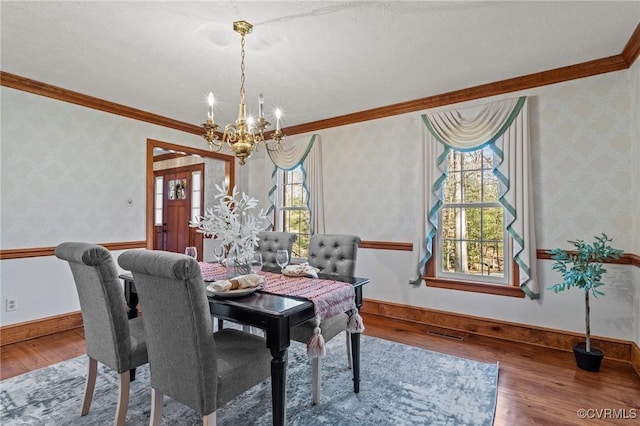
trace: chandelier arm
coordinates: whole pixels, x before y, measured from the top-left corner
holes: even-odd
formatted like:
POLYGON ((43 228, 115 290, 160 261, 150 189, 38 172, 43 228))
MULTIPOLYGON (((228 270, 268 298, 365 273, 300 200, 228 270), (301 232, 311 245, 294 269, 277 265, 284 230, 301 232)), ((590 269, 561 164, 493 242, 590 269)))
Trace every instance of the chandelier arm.
POLYGON ((275 143, 275 147, 271 147, 269 146, 269 142, 265 141, 264 144, 267 151, 272 152, 277 151, 280 147, 280 141, 276 141, 275 143))
POLYGON ((209 147, 210 151, 215 152, 220 152, 223 144, 222 145, 221 141, 217 142, 215 140, 209 142, 209 147), (214 146, 218 148, 214 150, 214 146))

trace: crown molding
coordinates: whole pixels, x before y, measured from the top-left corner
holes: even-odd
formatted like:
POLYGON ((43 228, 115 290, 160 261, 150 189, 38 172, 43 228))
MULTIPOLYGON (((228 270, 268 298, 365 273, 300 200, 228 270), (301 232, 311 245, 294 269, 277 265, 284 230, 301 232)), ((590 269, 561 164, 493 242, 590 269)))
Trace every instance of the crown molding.
POLYGON ((6 72, 0 70, 0 85, 11 88, 90 108, 166 127, 193 134, 202 135, 202 127, 137 109, 77 92, 30 79, 6 72))
POLYGON ((446 93, 353 113, 302 124, 282 129, 288 136, 316 131, 323 129, 341 126, 408 113, 459 103, 532 88, 622 70, 628 68, 627 62, 620 53, 614 56, 527 75, 471 87, 446 93))
MULTIPOLYGON (((635 62, 640 54, 640 22, 620 54, 568 66, 476 86, 418 99, 301 124, 283 128, 283 132, 289 136, 305 133, 408 113, 537 87, 627 69, 635 62)), ((202 127, 126 106, 5 72, 0 71, 0 85, 107 112, 198 135, 202 134, 202 127)), ((272 137, 272 131, 264 133, 267 139, 272 137)))

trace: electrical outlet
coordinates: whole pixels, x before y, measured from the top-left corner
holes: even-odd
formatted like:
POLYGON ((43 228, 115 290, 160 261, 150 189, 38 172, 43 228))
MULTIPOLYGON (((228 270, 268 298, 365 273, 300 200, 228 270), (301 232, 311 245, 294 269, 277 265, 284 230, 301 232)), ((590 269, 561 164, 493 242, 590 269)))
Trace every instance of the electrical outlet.
POLYGON ((15 311, 17 308, 17 299, 15 298, 6 298, 6 310, 7 312, 11 311, 15 311))

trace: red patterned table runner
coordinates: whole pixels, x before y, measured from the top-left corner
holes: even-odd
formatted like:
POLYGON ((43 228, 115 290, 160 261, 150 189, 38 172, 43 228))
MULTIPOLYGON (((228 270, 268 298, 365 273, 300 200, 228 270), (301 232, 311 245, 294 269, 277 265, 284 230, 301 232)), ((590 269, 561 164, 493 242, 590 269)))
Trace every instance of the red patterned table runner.
MULTIPOLYGON (((345 282, 305 277, 292 277, 270 272, 261 272, 260 275, 264 276, 266 280, 263 291, 283 295, 302 297, 308 299, 313 303, 317 321, 316 325, 319 326, 321 321, 345 312, 349 314, 347 328, 348 332, 360 332, 364 331, 362 319, 358 313, 355 303, 355 292, 352 285, 345 282)), ((203 278, 207 280, 221 280, 226 279, 226 269, 218 264, 199 262, 203 278)), ((308 344, 308 351, 310 356, 324 356, 324 343, 318 327, 316 333, 316 339, 312 338, 308 344)))
MULTIPOLYGON (((267 281, 263 291, 276 294, 303 297, 313 302, 316 315, 321 320, 355 309, 355 293, 351 284, 337 281, 304 277, 292 277, 270 272, 261 272, 260 275, 264 276, 267 281)), ((226 269, 218 264, 199 262, 204 280, 221 280, 226 279, 226 269)))

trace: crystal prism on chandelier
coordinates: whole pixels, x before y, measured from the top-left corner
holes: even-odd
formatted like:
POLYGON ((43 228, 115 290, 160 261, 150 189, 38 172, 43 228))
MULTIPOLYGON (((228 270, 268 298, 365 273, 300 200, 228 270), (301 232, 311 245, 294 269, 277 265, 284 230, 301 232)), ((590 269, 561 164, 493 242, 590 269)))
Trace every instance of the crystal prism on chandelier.
POLYGON ((276 142, 270 147, 263 133, 270 124, 264 117, 264 98, 261 92, 259 96, 258 119, 254 122, 253 118, 247 116, 245 102, 245 66, 244 62, 245 54, 245 36, 252 32, 253 25, 245 21, 235 21, 232 28, 241 35, 241 76, 240 101, 238 117, 234 124, 226 124, 221 140, 219 139, 218 126, 214 121, 214 98, 213 93, 209 93, 208 100, 209 107, 207 121, 202 124, 204 131, 203 137, 207 140, 210 150, 218 152, 225 142, 238 160, 240 165, 244 165, 259 143, 263 142, 268 150, 277 150, 284 135, 280 128, 281 111, 277 108, 275 112, 276 120, 276 129, 270 137, 276 142))

